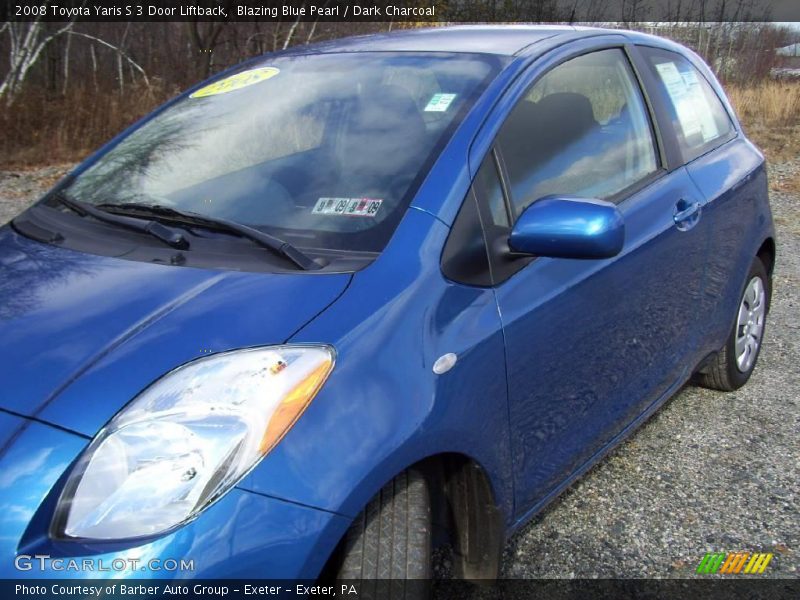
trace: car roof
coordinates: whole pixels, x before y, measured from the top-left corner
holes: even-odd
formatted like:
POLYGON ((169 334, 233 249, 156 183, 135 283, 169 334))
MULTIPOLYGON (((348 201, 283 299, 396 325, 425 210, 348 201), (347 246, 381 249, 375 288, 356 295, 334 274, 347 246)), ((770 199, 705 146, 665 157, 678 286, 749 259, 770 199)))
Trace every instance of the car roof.
POLYGON ((394 32, 352 37, 306 46, 308 52, 412 51, 424 52, 482 53, 509 56, 519 54, 527 47, 544 39, 582 32, 595 35, 605 33, 621 33, 621 30, 607 30, 596 28, 565 25, 464 25, 400 30, 394 32))

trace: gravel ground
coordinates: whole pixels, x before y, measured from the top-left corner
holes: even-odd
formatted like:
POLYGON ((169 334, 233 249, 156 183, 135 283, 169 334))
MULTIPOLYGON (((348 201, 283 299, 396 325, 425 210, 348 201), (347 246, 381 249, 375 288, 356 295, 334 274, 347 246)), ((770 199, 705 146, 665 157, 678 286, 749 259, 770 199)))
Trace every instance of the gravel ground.
MULTIPOLYGON (((689 578, 706 551, 762 551, 776 554, 764 576, 797 579, 800 547, 800 413, 798 407, 800 380, 800 307, 800 160, 770 166, 771 197, 778 233, 778 257, 767 337, 756 371, 748 385, 730 395, 688 386, 671 400, 644 427, 510 540, 504 553, 503 576, 509 578, 689 578)), ((67 169, 65 165, 18 173, 0 172, 0 224, 13 217, 67 169)), ((447 572, 448 560, 444 556, 439 567, 447 572)))
POLYGON ((4 224, 15 216, 51 187, 57 180, 67 172, 71 165, 57 165, 49 167, 24 171, 0 171, 0 225, 4 224))

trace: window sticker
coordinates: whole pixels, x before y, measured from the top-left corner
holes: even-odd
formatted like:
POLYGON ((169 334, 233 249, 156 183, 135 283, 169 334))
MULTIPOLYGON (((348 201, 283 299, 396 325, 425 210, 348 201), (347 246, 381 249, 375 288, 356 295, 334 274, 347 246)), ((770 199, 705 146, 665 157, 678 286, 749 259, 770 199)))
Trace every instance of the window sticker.
POLYGON ((458 94, 450 93, 437 93, 433 95, 424 109, 425 112, 445 112, 456 98, 458 94))
POLYGON ((669 95, 677 114, 682 129, 685 137, 689 137, 697 134, 701 134, 701 127, 692 104, 691 100, 688 95, 688 89, 686 84, 677 67, 674 62, 658 63, 656 67, 669 95))
POLYGON ((687 138, 699 134, 702 138, 704 143, 717 137, 719 133, 713 114, 697 76, 691 68, 680 72, 674 62, 668 62, 655 65, 666 87, 675 109, 684 134, 687 138))
POLYGON ((312 214, 329 215, 335 215, 359 217, 375 217, 382 204, 383 199, 363 198, 352 198, 324 197, 319 199, 312 210, 312 214))
POLYGON ((696 111, 696 115, 699 120, 703 141, 707 142, 719 136, 719 130, 711 107, 695 71, 690 69, 681 73, 696 111))
POLYGON ((261 68, 247 70, 230 76, 203 87, 191 94, 189 98, 202 98, 231 92, 269 79, 275 76, 280 72, 278 68, 272 67, 263 67, 261 68))
POLYGON ((700 85, 696 74, 692 69, 685 71, 681 71, 680 74, 686 86, 690 88, 695 85, 700 85))

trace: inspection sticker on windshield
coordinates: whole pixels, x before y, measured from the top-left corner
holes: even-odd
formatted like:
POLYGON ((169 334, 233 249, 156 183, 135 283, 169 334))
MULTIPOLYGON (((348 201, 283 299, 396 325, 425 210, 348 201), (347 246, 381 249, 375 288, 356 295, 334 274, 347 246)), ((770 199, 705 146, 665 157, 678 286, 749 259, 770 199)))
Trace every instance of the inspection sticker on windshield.
POLYGON ((383 201, 382 199, 362 198, 341 198, 326 197, 320 198, 312 210, 313 214, 348 216, 361 217, 375 217, 383 201))
POLYGON ((190 95, 191 98, 200 98, 222 94, 234 91, 266 80, 275 76, 280 72, 278 68, 272 67, 263 67, 247 70, 227 77, 201 88, 190 95))
POLYGON ((433 95, 424 109, 425 112, 445 112, 457 96, 457 94, 451 93, 437 93, 433 95))

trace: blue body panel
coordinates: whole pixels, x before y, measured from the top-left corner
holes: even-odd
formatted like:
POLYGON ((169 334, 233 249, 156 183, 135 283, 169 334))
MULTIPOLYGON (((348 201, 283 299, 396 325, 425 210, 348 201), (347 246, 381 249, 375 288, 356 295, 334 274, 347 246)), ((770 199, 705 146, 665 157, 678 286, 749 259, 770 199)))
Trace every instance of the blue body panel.
POLYGON ((625 247, 620 255, 612 259, 590 261, 540 258, 497 288, 497 299, 505 327, 513 444, 519 509, 525 512, 579 466, 617 435, 620 430, 679 380, 688 376, 687 354, 693 351, 698 314, 694 308, 701 293, 706 243, 698 231, 678 232, 671 218, 675 198, 697 193, 683 168, 656 181, 620 205, 627 231, 625 247))
POLYGON ((350 274, 315 276, 224 272, 174 268, 79 253, 29 240, 6 227, 0 229, 0 279, 16 284, 0 286, 0 355, 12 358, 0 362, 0 381, 13 381, 14 393, 0 396, 0 407, 28 416, 34 415, 90 436, 141 389, 166 372, 194 358, 234 348, 281 343, 331 303, 346 288, 350 274), (90 389, 99 370, 99 388, 90 389), (107 371, 110 364, 122 367, 117 372, 107 371))
POLYGON ((316 320, 289 341, 295 342, 332 341, 337 350, 338 368, 309 409, 281 443, 243 483, 244 487, 354 516, 386 481, 420 459, 440 453, 460 453, 474 458, 491 475, 497 500, 511 518, 512 496, 503 340, 497 307, 491 290, 462 286, 445 281, 439 267, 439 252, 449 230, 427 214, 411 209, 398 230, 392 243, 374 264, 356 274, 347 292, 326 311, 326 318, 316 320), (451 352, 459 356, 454 368, 440 377, 431 372, 433 364, 439 356, 451 352))
MULTIPOLYGON (((638 44, 656 45, 687 55, 725 98, 705 66, 679 46, 647 35, 567 27, 537 28, 462 27, 333 42, 289 52, 436 51, 489 52, 507 56, 507 64, 466 116, 436 160, 384 251, 368 267, 351 274, 268 274, 172 267, 79 253, 27 239, 8 226, 0 228, 0 548, 0 576, 95 576, 99 574, 15 571, 12 557, 23 552, 110 559, 127 556, 194 559, 196 571, 179 573, 144 571, 129 576, 315 578, 353 519, 384 484, 404 469, 434 455, 461 455, 483 468, 508 534, 616 444, 686 381, 701 360, 722 346, 749 266, 764 241, 773 237, 763 158, 735 123, 736 137, 686 165, 667 165, 617 205, 625 226, 625 243, 618 257, 596 260, 537 258, 496 287, 467 286, 445 278, 439 260, 475 173, 511 109, 531 83, 556 64, 591 49, 638 44), (286 342, 331 344, 336 350, 336 366, 321 391, 279 444, 237 486, 195 520, 169 534, 131 548, 56 542, 47 536, 54 503, 70 465, 100 428, 146 386, 181 364, 215 352, 286 342), (439 376, 432 371, 435 361, 447 352, 458 355, 454 368, 439 376), (675 214, 696 203, 700 209, 686 224, 675 223, 675 214)), ((75 170, 79 173, 115 144, 118 136, 75 170)))
POLYGON ((702 218, 709 226, 707 232, 709 243, 703 301, 700 310, 707 318, 707 327, 699 332, 703 343, 701 354, 705 355, 718 349, 729 334, 738 299, 745 285, 745 279, 751 262, 763 241, 774 236, 771 212, 764 191, 767 187, 766 172, 761 153, 747 140, 739 136, 714 152, 698 158, 687 166, 687 170, 701 191, 705 203, 702 218))
POLYGON ((368 35, 334 40, 315 45, 313 52, 421 51, 481 53, 503 55, 512 55, 522 52, 530 46, 548 38, 576 32, 576 28, 566 25, 557 25, 533 26, 526 25, 506 26, 501 29, 491 26, 468 25, 443 28, 422 28, 405 32, 401 35, 387 34, 368 35))

